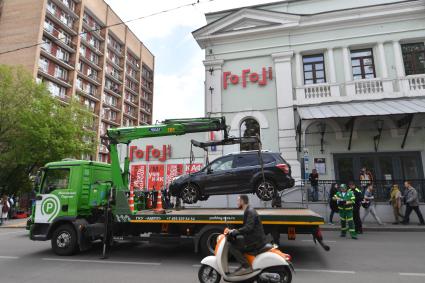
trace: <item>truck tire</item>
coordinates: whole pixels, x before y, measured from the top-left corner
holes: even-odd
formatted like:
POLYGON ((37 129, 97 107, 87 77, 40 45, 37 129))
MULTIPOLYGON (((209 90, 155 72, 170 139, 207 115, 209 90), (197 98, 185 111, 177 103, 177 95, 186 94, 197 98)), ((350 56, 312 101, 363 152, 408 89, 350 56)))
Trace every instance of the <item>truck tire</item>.
POLYGON ((69 256, 75 254, 77 250, 78 243, 77 238, 77 234, 75 230, 71 224, 64 224, 57 227, 52 234, 51 243, 52 248, 54 252, 58 255, 63 256, 69 256))
POLYGON ((201 252, 203 256, 207 256, 215 254, 214 253, 215 248, 217 239, 218 236, 223 233, 223 229, 215 228, 210 229, 204 232, 200 239, 200 244, 199 242, 201 252))
POLYGON ((277 191, 276 186, 272 180, 266 179, 265 179, 264 183, 261 179, 256 185, 255 188, 255 192, 258 198, 263 201, 269 201, 273 199, 274 198, 277 191))

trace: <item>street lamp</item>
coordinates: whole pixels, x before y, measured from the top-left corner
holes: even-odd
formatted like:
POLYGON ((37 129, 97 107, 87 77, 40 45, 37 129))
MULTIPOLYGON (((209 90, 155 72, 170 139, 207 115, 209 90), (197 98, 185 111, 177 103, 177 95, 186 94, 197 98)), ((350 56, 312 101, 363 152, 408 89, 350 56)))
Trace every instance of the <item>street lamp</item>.
POLYGON ((375 152, 379 151, 378 150, 379 145, 382 132, 384 124, 384 121, 380 119, 379 119, 377 120, 376 121, 376 125, 378 132, 378 134, 374 136, 374 138, 375 152))
POLYGON ((326 129, 326 124, 323 122, 319 124, 318 127, 321 137, 321 149, 320 151, 323 155, 324 151, 324 137, 326 129))

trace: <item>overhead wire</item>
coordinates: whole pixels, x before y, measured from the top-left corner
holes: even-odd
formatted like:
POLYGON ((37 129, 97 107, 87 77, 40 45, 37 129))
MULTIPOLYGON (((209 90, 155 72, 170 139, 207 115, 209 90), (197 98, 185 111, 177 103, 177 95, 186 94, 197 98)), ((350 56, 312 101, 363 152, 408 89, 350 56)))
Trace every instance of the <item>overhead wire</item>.
MULTIPOLYGON (((80 36, 89 33, 103 30, 104 29, 112 27, 130 23, 136 21, 148 18, 162 14, 167 13, 188 7, 194 7, 198 5, 210 2, 217 1, 215 0, 204 0, 206 1, 197 0, 197 1, 177 6, 172 8, 166 9, 132 19, 112 24, 82 32, 79 33, 75 36, 80 36)), ((0 55, 16 52, 27 49, 39 46, 45 44, 44 40, 43 42, 40 42, 12 49, 0 52, 0 55)), ((61 38, 58 38, 51 41, 55 42, 66 40, 66 36, 61 38)))

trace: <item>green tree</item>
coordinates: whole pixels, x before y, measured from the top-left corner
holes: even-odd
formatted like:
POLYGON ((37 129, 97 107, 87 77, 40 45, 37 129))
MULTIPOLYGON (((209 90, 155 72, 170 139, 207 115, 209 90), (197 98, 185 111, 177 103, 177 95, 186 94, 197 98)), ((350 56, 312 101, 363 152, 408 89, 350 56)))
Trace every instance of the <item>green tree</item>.
POLYGON ((69 157, 78 158, 85 154, 94 154, 96 145, 95 141, 95 133, 92 129, 93 117, 89 111, 76 100, 72 99, 65 102, 53 97, 49 92, 44 84, 37 84, 29 73, 22 68, 0 65, 0 190, 7 193, 31 190, 29 176, 39 167, 48 162, 54 161, 69 157))

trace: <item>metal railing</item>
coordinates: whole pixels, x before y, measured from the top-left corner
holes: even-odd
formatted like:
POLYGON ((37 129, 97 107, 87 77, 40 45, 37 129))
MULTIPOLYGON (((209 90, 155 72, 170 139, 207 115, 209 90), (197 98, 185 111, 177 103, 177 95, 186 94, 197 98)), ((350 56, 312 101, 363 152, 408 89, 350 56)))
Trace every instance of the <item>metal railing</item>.
MULTIPOLYGON (((399 185, 400 190, 403 195, 404 191, 404 180, 374 180, 372 183, 374 187, 374 194, 376 202, 388 202, 390 198, 390 193, 392 185, 395 184, 399 185)), ((318 202, 329 202, 329 194, 331 187, 333 183, 341 184, 343 183, 348 185, 348 181, 334 180, 319 180, 318 189, 318 202)), ((313 201, 313 188, 308 180, 301 180, 300 184, 300 188, 302 192, 303 198, 302 197, 303 202, 309 202, 313 201)), ((411 184, 417 191, 420 202, 425 202, 425 179, 415 179, 409 180, 411 184)), ((356 186, 364 192, 365 188, 368 185, 360 180, 355 181, 356 186)))

